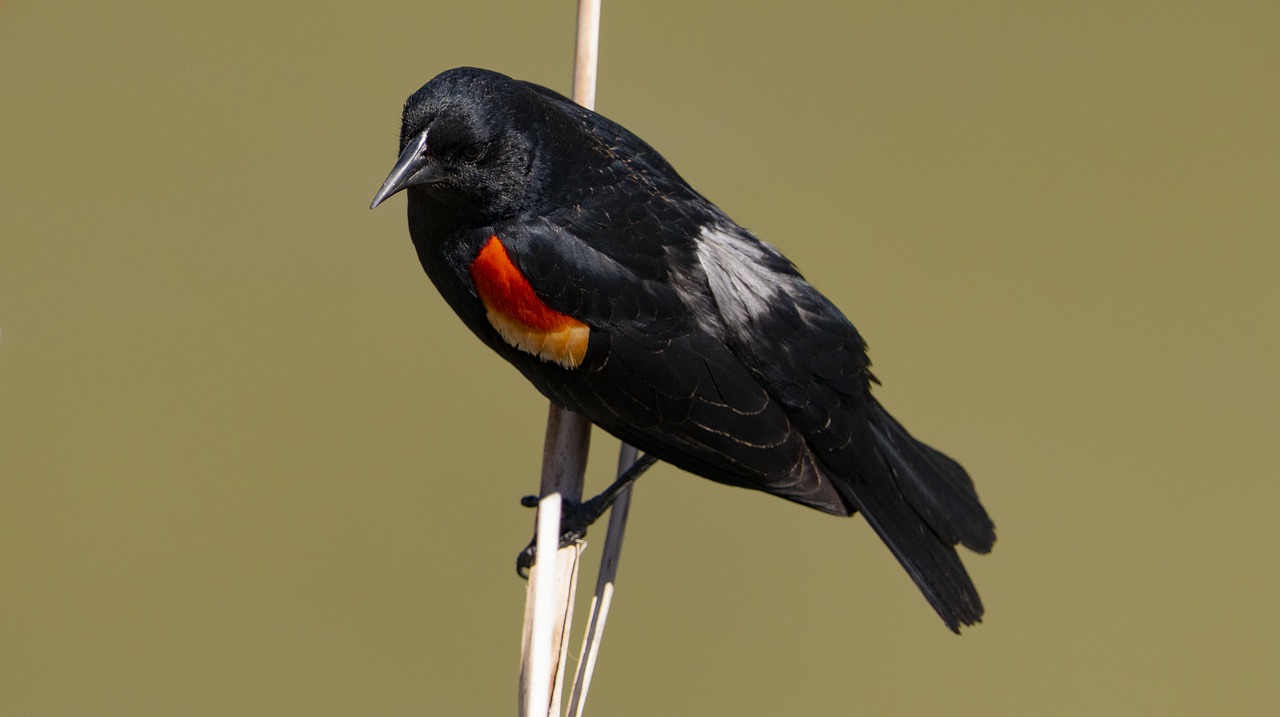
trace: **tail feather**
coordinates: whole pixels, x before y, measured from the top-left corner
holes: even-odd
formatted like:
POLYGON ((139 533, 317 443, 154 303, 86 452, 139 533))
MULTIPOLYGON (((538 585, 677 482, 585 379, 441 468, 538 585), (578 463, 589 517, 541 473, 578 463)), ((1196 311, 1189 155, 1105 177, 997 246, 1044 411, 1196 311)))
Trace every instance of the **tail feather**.
POLYGON ((979 552, 989 552, 995 540, 994 525, 978 500, 971 481, 958 463, 915 439, 876 402, 870 410, 869 440, 854 443, 875 449, 861 452, 855 459, 856 469, 836 472, 833 481, 840 493, 864 514, 865 518, 893 553, 949 628, 956 633, 961 626, 981 622, 983 604, 954 547, 957 543, 979 552))
POLYGON ((939 536, 952 545, 961 544, 978 553, 989 553, 995 541, 994 524, 979 501, 972 479, 956 461, 916 439, 877 403, 872 412, 871 429, 877 440, 877 444, 891 470, 897 486, 914 509, 939 536))

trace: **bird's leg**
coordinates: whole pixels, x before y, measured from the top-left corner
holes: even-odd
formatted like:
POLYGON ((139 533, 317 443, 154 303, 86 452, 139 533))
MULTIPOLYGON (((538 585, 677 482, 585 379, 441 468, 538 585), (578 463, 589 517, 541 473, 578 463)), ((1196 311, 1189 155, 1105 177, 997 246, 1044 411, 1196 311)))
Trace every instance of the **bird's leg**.
MULTIPOLYGON (((580 502, 563 500, 559 547, 563 548, 584 537, 587 529, 609 508, 623 491, 629 487, 649 468, 658 460, 655 456, 644 454, 633 462, 629 468, 613 483, 598 495, 586 501, 580 502)), ((534 563, 536 556, 536 536, 517 557, 517 573, 523 578, 528 578, 528 572, 534 563)), ((521 504, 526 507, 538 507, 539 497, 530 495, 522 498, 521 504)))

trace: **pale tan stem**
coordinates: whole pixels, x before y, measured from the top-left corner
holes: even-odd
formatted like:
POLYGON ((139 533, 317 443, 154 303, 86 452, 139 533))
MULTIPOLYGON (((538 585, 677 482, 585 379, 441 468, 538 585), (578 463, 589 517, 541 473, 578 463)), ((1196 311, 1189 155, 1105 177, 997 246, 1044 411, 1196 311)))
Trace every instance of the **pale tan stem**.
MULTIPOLYGON (((523 634, 519 700, 521 717, 558 716, 577 577, 581 543, 558 550, 561 500, 581 501, 591 425, 584 417, 560 408, 552 403, 548 416, 536 542, 538 558, 530 573, 523 634), (539 570, 547 555, 556 555, 554 571, 539 570)), ((600 0, 579 0, 576 36, 573 90, 574 100, 589 108, 594 108, 600 15, 600 0)))

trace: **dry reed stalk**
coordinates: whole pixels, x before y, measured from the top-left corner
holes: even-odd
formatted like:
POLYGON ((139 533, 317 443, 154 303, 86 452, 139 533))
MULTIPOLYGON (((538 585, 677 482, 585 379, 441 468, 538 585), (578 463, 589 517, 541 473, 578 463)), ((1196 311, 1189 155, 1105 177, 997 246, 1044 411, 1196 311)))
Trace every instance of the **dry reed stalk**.
MULTIPOLYGON (((618 496, 610 510, 610 519, 587 627, 579 660, 579 667, 574 680, 568 713, 572 717, 582 717, 589 688, 613 597, 618 563, 631 501, 630 486, 618 496)), ((619 477, 630 468, 637 458, 637 449, 623 442, 620 449, 617 469, 619 477)))
POLYGON ((581 544, 575 544, 558 550, 562 499, 581 501, 591 425, 584 417, 550 404, 544 449, 536 541, 537 561, 531 569, 527 590, 523 632, 519 696, 521 717, 532 717, 558 713, 560 686, 563 682, 563 671, 581 544), (554 562, 545 559, 554 555, 554 562))
MULTIPOLYGON (((554 403, 550 405, 544 449, 543 470, 538 511, 537 560, 530 572, 523 633, 519 699, 521 717, 539 717, 558 714, 581 548, 580 544, 557 550, 560 531, 561 498, 581 501, 591 425, 584 417, 558 407, 554 403), (541 566, 550 564, 545 556, 556 555, 554 571, 541 570, 541 566)), ((594 108, 600 13, 600 0, 579 0, 576 35, 573 92, 573 99, 587 108, 594 108)))

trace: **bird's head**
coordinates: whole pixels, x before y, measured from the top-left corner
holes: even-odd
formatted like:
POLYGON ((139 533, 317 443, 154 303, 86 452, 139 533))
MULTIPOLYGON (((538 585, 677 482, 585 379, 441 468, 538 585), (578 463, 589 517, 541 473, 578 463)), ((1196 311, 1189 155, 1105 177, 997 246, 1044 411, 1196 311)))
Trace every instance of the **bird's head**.
POLYGON ((458 68, 441 73, 408 98, 403 111, 399 158, 371 204, 371 209, 405 188, 425 200, 432 209, 456 213, 478 224, 517 215, 530 204, 537 174, 541 171, 539 138, 553 111, 531 87, 495 72, 473 68, 458 68))

